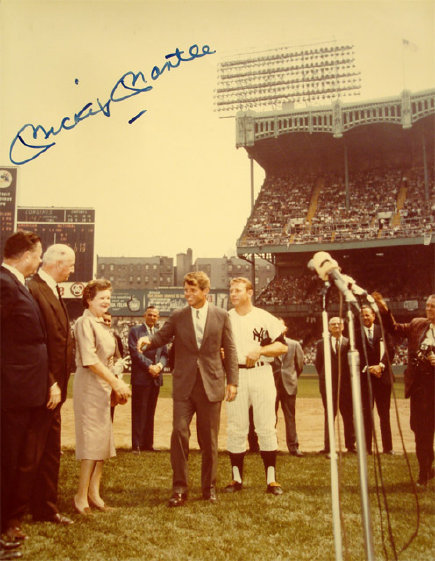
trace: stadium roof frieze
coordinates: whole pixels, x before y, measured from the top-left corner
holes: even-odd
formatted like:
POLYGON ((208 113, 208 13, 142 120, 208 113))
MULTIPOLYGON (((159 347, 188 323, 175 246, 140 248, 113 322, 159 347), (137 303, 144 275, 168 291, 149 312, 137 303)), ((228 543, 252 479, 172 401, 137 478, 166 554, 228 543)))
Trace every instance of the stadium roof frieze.
POLYGON ((267 254, 271 256, 275 254, 304 253, 308 253, 320 251, 339 251, 341 250, 377 248, 399 246, 422 245, 434 245, 435 241, 434 235, 429 242, 423 235, 417 237, 409 238, 405 238, 362 240, 352 240, 340 242, 308 243, 303 244, 281 245, 267 245, 237 246, 237 256, 242 257, 250 255, 260 255, 267 254))
POLYGON ((314 106, 302 109, 285 108, 278 110, 259 113, 252 111, 238 113, 236 117, 236 147, 252 147, 258 141, 270 138, 275 138, 292 133, 327 133, 332 134, 334 138, 341 138, 345 132, 363 125, 380 124, 385 123, 398 125, 405 129, 409 129, 418 121, 430 115, 435 115, 435 88, 415 93, 405 90, 398 96, 358 102, 343 103, 339 100, 335 100, 330 106, 314 106))

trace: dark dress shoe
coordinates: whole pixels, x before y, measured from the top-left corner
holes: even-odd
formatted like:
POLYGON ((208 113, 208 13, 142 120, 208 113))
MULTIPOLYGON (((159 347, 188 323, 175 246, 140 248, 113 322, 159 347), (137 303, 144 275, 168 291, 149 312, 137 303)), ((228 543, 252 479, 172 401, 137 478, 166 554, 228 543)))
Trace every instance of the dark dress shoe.
POLYGON ((298 449, 290 451, 290 455, 297 457, 302 457, 305 455, 298 449))
POLYGON ((24 554, 20 551, 0 550, 0 561, 10 560, 17 559, 21 558, 24 554))
POLYGON ((171 507, 179 507, 184 505, 187 499, 187 493, 180 493, 174 492, 168 502, 168 506, 171 507))
POLYGON ((427 481, 421 480, 419 479, 416 483, 417 490, 422 491, 426 491, 427 489, 427 481))
POLYGON ((217 496, 215 488, 210 488, 210 490, 208 491, 203 492, 203 498, 204 500, 208 500, 210 503, 215 504, 217 503, 217 496))
POLYGON ((8 540, 13 542, 16 541, 23 541, 28 539, 27 535, 25 535, 22 531, 20 527, 16 526, 11 526, 6 530, 5 535, 7 536, 8 540))
POLYGON ((13 542, 12 541, 8 541, 1 539, 0 540, 0 549, 3 550, 12 550, 17 548, 21 546, 21 542, 17 541, 13 542))
POLYGON ((350 453, 355 454, 357 453, 357 449, 354 447, 349 447, 348 449, 347 447, 347 452, 350 453))
POLYGON ((325 448, 320 450, 316 453, 321 454, 325 454, 330 453, 328 452, 330 451, 325 448))
POLYGON ((224 492, 229 493, 233 493, 238 492, 242 490, 242 483, 238 482, 233 480, 231 483, 224 488, 224 492))
POLYGON ((276 482, 273 482, 267 485, 267 491, 265 492, 272 494, 276 496, 284 494, 281 486, 276 482))
POLYGON ((47 521, 58 524, 63 525, 70 525, 74 524, 73 520, 72 520, 66 516, 59 513, 55 513, 52 517, 48 518, 47 521))

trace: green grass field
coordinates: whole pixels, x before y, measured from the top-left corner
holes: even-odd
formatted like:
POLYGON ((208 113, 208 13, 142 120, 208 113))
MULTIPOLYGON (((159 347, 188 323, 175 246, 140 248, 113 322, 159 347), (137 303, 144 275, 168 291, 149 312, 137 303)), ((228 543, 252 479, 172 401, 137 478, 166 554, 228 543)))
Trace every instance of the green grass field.
MULTIPOLYGON (((265 493, 264 471, 260 455, 247 455, 245 466, 245 490, 235 495, 218 494, 219 502, 214 506, 200 499, 200 453, 192 452, 190 456, 190 498, 184 507, 171 509, 166 506, 172 484, 169 452, 133 454, 119 450, 118 457, 105 463, 102 494, 108 504, 117 507, 114 512, 96 513, 91 518, 82 518, 73 512, 72 501, 78 478, 78 465, 71 450, 62 455, 59 505, 62 511, 75 519, 72 527, 59 527, 49 523, 31 523, 27 518, 23 528, 31 538, 23 545, 24 559, 35 561, 105 560, 194 561, 331 561, 335 560, 331 512, 330 477, 329 463, 324 456, 309 454, 300 459, 284 454, 279 454, 277 466, 279 479, 285 491, 282 497, 274 497, 265 493)), ((410 538, 416 527, 416 500, 403 456, 381 457, 395 547, 398 553, 410 538)), ((345 455, 341 461, 341 497, 343 524, 343 558, 347 561, 365 560, 361 519, 357 457, 345 455)), ((419 493, 420 525, 418 535, 409 548, 396 557, 404 561, 434 561, 434 483, 426 493, 419 493)), ((373 539, 376 560, 395 558, 388 536, 385 511, 382 516, 378 513, 372 462, 368 466, 373 539), (382 532, 385 536, 387 557, 383 554, 382 532)), ((220 453, 218 473, 218 490, 229 482, 229 463, 225 453, 220 453)), ((416 458, 411 455, 411 469, 416 473, 416 458)))

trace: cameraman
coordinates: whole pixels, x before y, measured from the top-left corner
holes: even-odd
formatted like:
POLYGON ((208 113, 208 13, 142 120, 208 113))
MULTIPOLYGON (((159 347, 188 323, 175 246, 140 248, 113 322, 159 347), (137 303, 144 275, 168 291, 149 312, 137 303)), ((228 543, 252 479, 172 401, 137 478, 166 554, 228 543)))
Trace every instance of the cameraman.
POLYGON ((410 323, 397 324, 380 293, 373 294, 378 305, 386 329, 396 335, 408 338, 408 364, 404 374, 405 388, 405 398, 410 397, 410 426, 415 435, 416 453, 419 466, 419 477, 417 483, 418 488, 426 488, 429 479, 434 478, 434 470, 432 466, 434 458, 433 446, 434 432, 434 386, 435 364, 435 294, 428 297, 426 304, 426 318, 413 318, 410 323))

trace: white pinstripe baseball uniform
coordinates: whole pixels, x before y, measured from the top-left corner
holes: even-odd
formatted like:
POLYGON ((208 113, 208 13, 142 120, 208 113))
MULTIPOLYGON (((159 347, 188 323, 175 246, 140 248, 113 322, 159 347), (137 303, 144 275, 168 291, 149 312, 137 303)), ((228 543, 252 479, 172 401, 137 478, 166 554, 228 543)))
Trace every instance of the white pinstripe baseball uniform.
POLYGON ((261 356, 255 367, 251 368, 239 367, 246 364, 246 356, 251 350, 270 344, 282 334, 283 327, 281 322, 268 312, 254 306, 251 311, 244 315, 239 315, 234 308, 229 313, 238 356, 239 370, 239 380, 238 393, 235 400, 227 403, 227 449, 232 453, 241 453, 246 451, 246 441, 249 428, 249 406, 253 406, 254 423, 258 438, 261 451, 272 451, 277 450, 277 440, 275 424, 276 420, 275 409, 276 390, 271 363, 274 358, 261 356))

